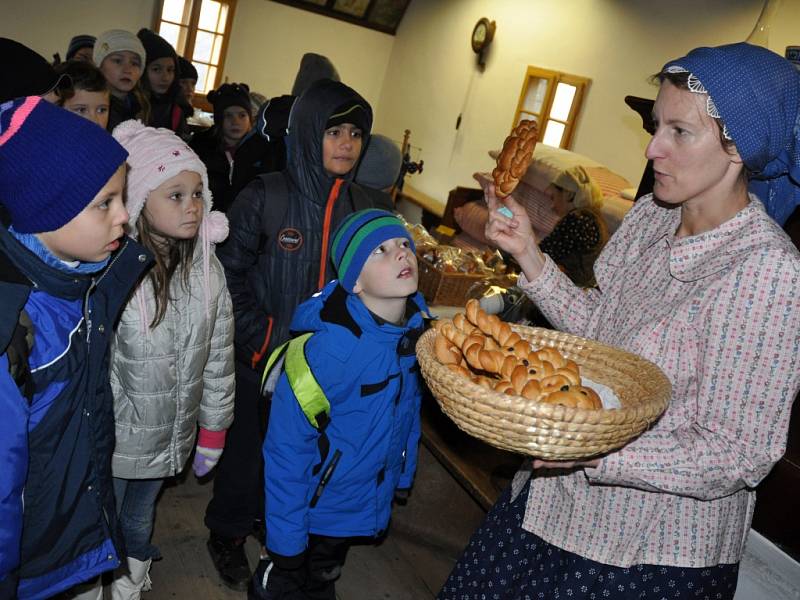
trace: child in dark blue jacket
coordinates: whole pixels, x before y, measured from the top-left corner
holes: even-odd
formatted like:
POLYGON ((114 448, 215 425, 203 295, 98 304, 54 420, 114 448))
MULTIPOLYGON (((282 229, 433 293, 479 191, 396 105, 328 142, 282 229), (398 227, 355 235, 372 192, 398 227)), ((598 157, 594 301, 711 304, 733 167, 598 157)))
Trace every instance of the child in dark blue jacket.
POLYGON ((0 104, 0 201, 10 216, 10 225, 0 228, 0 466, 0 598, 46 599, 119 566, 123 550, 111 482, 111 457, 114 446, 113 400, 108 376, 108 352, 114 324, 131 288, 150 261, 149 253, 122 234, 128 217, 124 202, 126 152, 108 133, 91 122, 34 96, 0 104))
POLYGON ((423 327, 422 312, 428 310, 417 290, 418 273, 413 241, 399 218, 384 210, 368 209, 350 215, 339 227, 332 242, 331 256, 339 278, 327 284, 321 292, 299 306, 292 321, 293 340, 277 350, 272 359, 283 353, 285 368, 274 391, 265 445, 266 545, 269 555, 256 572, 253 598, 298 599, 334 598, 334 585, 353 537, 378 536, 388 528, 393 497, 398 490, 407 491, 413 483, 420 432, 421 385, 414 347, 423 327))

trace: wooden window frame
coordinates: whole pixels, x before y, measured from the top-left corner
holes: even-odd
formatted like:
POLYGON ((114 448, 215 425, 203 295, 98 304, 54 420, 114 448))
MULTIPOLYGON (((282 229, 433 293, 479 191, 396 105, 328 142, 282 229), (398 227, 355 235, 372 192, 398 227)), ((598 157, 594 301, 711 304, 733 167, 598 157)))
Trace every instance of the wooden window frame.
MULTIPOLYGON (((219 59, 212 89, 218 88, 221 83, 236 6, 236 0, 215 0, 228 6, 228 13, 224 29, 222 33, 223 39, 220 50, 219 59)), ((178 24, 187 28, 187 35, 183 52, 176 51, 191 62, 198 30, 200 14, 203 0, 191 0, 191 9, 188 23, 184 25, 183 23, 178 24)), ((153 20, 153 30, 158 33, 162 19, 164 0, 158 0, 154 8, 155 12, 153 20)), ((204 93, 195 94, 195 104, 200 108, 206 111, 211 111, 212 107, 204 93)), ((210 32, 217 34, 219 32, 210 32)))
POLYGON ((512 130, 522 117, 534 118, 538 123, 540 130, 540 140, 542 140, 547 122, 551 120, 564 124, 565 128, 559 148, 570 150, 578 120, 582 107, 584 97, 592 79, 584 77, 541 68, 533 66, 528 66, 512 124, 512 130), (576 87, 576 92, 566 121, 550 117, 550 113, 555 96, 556 89, 559 83, 564 83, 576 87), (540 113, 533 113, 523 108, 532 80, 543 79, 547 81, 547 88, 540 113))

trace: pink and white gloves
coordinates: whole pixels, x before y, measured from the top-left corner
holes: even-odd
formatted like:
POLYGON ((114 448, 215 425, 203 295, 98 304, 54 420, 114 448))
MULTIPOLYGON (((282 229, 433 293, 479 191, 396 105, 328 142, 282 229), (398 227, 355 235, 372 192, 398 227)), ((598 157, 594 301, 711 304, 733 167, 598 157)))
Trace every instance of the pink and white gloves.
POLYGON ((198 434, 197 445, 192 467, 196 477, 200 478, 208 474, 216 465, 224 449, 226 433, 227 430, 215 431, 210 431, 201 427, 198 434))

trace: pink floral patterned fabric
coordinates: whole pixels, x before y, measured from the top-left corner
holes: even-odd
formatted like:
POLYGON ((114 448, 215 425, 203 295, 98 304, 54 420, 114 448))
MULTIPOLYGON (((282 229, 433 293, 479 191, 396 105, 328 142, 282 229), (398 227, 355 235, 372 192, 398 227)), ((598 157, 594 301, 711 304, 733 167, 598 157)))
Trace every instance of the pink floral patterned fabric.
MULTIPOLYGON (((533 478, 523 527, 561 548, 602 563, 624 567, 641 564, 699 567, 739 562, 757 498, 754 489, 784 453, 791 407, 800 383, 800 256, 789 238, 765 212, 762 203, 752 195, 750 204, 733 218, 711 231, 692 237, 675 238, 681 210, 661 208, 648 195, 637 202, 594 265, 599 289, 580 291, 548 259, 543 273, 532 283, 521 277, 520 286, 535 302, 556 328, 623 348, 655 362, 666 374, 674 387, 669 408, 653 427, 624 448, 604 458, 598 468, 587 468, 562 477, 538 471, 533 478)), ((514 480, 517 492, 528 478, 520 472, 514 480)))

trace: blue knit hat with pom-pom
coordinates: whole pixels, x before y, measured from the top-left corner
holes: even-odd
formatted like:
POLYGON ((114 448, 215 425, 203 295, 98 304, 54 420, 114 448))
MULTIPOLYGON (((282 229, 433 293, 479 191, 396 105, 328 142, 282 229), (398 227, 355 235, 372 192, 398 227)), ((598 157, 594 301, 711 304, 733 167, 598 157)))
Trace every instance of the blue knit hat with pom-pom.
POLYGON ((20 233, 39 233, 57 230, 68 223, 86 207, 125 161, 128 153, 111 135, 93 122, 47 102, 36 96, 28 96, 0 104, 0 202, 9 213, 14 230, 20 233))

